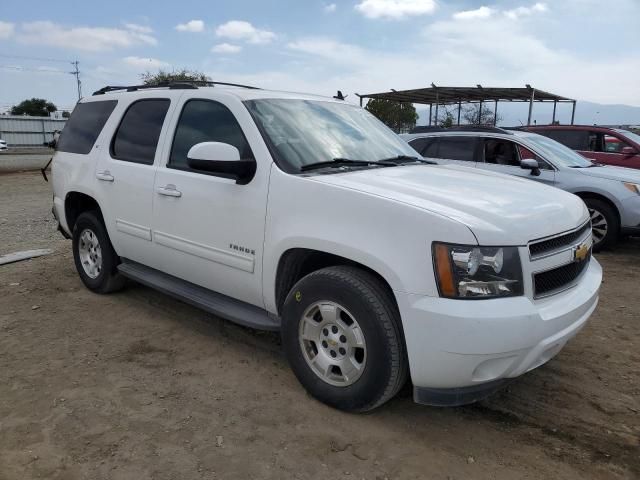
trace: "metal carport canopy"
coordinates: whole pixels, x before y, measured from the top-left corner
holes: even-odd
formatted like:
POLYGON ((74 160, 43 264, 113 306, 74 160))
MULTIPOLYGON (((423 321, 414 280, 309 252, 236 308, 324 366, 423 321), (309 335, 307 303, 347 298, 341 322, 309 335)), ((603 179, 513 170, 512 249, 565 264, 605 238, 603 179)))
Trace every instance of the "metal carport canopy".
POLYGON ((361 106, 363 99, 367 98, 419 104, 436 105, 436 116, 438 105, 445 105, 469 103, 499 102, 503 101, 516 102, 529 102, 529 125, 531 122, 531 117, 533 102, 554 102, 554 122, 555 120, 555 106, 559 103, 573 103, 572 124, 574 120, 576 100, 534 88, 529 85, 522 87, 484 87, 480 85, 473 87, 445 87, 432 84, 431 87, 399 91, 393 90, 388 92, 359 95, 361 106))

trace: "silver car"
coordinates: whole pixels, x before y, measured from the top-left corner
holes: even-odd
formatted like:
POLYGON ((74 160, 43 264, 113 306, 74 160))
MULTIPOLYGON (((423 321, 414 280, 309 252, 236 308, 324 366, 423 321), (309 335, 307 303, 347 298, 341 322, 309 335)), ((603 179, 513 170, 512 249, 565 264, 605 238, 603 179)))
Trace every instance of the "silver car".
POLYGON ((429 129, 423 133, 405 134, 400 136, 424 157, 436 159, 439 163, 458 164, 527 178, 552 185, 580 196, 586 204, 591 214, 595 251, 614 244, 620 235, 640 235, 640 171, 626 168, 600 165, 591 161, 552 139, 533 133, 516 130, 508 130, 492 127, 429 129))

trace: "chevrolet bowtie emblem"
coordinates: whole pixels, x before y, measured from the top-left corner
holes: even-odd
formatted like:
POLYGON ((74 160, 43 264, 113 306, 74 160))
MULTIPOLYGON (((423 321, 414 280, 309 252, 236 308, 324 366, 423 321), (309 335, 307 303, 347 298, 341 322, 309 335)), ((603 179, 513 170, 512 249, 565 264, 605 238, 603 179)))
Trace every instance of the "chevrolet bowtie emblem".
POLYGON ((575 247, 574 248, 574 261, 579 262, 585 260, 589 254, 591 247, 591 241, 590 239, 575 247))

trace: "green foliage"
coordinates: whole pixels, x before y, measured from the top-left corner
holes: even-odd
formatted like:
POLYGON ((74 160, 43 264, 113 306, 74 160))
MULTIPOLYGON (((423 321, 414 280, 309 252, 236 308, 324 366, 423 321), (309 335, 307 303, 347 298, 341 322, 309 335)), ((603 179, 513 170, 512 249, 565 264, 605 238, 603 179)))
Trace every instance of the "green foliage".
POLYGON ((453 114, 449 111, 445 109, 445 113, 443 117, 444 118, 439 119, 439 126, 443 127, 444 128, 449 128, 453 126, 455 122, 453 114))
POLYGON ((181 82, 197 81, 202 82, 211 81, 210 77, 201 72, 189 70, 184 68, 180 70, 165 71, 161 69, 156 73, 147 72, 140 75, 141 79, 145 85, 149 85, 167 82, 181 82))
POLYGON ((418 118, 418 115, 414 106, 410 103, 402 103, 381 99, 370 99, 365 108, 393 130, 397 133, 407 132, 415 126, 418 118))
POLYGON ((32 98, 23 101, 11 108, 11 114, 14 115, 41 116, 48 116, 58 108, 51 102, 44 99, 36 98, 32 98))
POLYGON ((499 113, 494 120, 494 109, 489 107, 484 104, 482 106, 482 110, 480 113, 480 103, 475 104, 471 104, 462 110, 462 116, 467 123, 473 125, 494 125, 498 123, 503 119, 499 113))
POLYGON ((65 110, 65 111, 62 112, 62 117, 66 119, 70 118, 70 112, 65 110))

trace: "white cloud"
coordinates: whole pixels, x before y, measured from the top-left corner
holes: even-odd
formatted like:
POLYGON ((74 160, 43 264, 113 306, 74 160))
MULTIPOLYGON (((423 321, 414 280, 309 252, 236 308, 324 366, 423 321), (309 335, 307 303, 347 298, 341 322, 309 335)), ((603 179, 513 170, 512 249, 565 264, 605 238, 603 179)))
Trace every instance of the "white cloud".
POLYGON ((189 32, 200 32, 204 31, 204 22, 201 20, 190 20, 188 22, 176 25, 175 29, 178 31, 189 32))
POLYGON ((437 4, 435 0, 363 0, 355 6, 355 9, 368 18, 376 19, 378 18, 401 19, 406 17, 430 14, 435 11, 437 4))
POLYGON ((495 13, 494 9, 486 6, 482 6, 477 9, 473 10, 461 11, 453 14, 453 18, 457 20, 485 19, 491 17, 495 13))
POLYGON ((0 21, 0 39, 4 39, 8 38, 13 35, 15 29, 14 24, 6 22, 0 21))
POLYGON ((542 13, 547 11, 549 9, 545 3, 536 3, 529 7, 522 6, 517 8, 505 11, 504 14, 509 18, 515 20, 521 17, 531 15, 535 13, 542 13))
POLYGON ((153 29, 151 27, 137 24, 133 23, 125 23, 125 27, 129 30, 139 33, 144 34, 149 34, 153 33, 153 29))
POLYGON ((242 50, 242 46, 226 43, 222 43, 215 45, 211 48, 211 52, 215 53, 226 54, 233 54, 238 53, 242 50))
POLYGON ((153 70, 170 67, 170 63, 153 58, 145 58, 134 56, 128 56, 123 58, 123 62, 131 66, 140 69, 153 70))
POLYGON ((334 3, 330 3, 332 4, 326 4, 324 7, 324 11, 327 13, 332 13, 336 11, 337 7, 338 6, 334 3))
POLYGON ((227 38, 238 41, 245 41, 252 44, 265 44, 271 42, 276 36, 274 32, 258 29, 248 22, 244 21, 233 20, 221 25, 216 28, 216 35, 223 38, 227 38))
POLYGON ((157 40, 151 35, 129 28, 81 27, 67 27, 48 21, 36 21, 22 24, 20 33, 18 37, 19 41, 26 44, 51 46, 63 48, 97 52, 129 47, 140 45, 157 45, 157 40))

